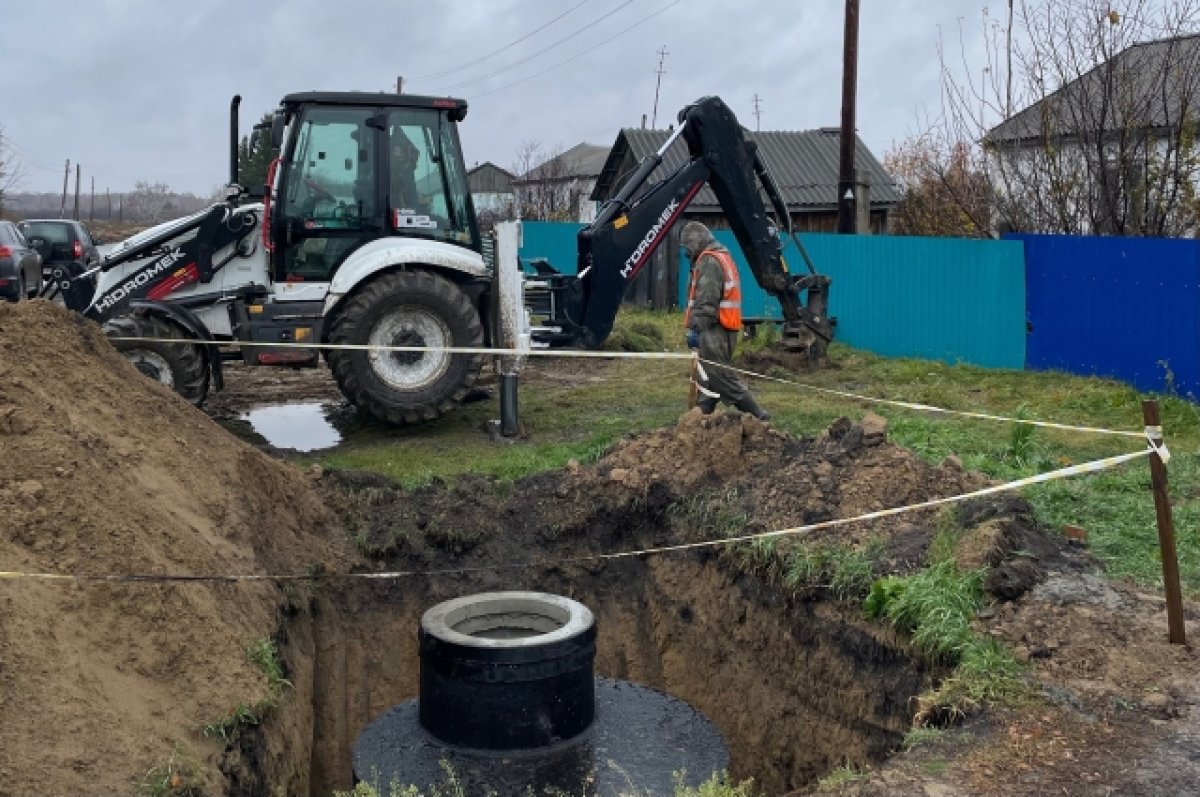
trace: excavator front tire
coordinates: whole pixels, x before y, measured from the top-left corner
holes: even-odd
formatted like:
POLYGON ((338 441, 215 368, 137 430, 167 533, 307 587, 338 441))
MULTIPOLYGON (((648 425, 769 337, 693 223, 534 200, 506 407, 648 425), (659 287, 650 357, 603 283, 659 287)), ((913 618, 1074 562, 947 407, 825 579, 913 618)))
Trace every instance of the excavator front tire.
POLYGON ((207 395, 210 377, 208 363, 202 346, 182 342, 178 344, 161 342, 166 339, 189 340, 188 335, 181 327, 153 314, 135 312, 109 320, 103 325, 104 332, 111 338, 134 338, 153 339, 133 341, 115 340, 111 343, 142 373, 170 388, 197 407, 201 406, 207 395))
MULTIPOLYGON (((452 347, 482 347, 483 329, 479 313, 469 297, 449 279, 420 269, 389 272, 369 282, 348 298, 331 323, 328 343, 358 345, 452 347)), ((332 373, 344 395, 358 408, 387 423, 403 425, 436 419, 460 402, 479 376, 483 354, 454 354, 439 351, 407 352, 329 349, 327 357, 332 373)))

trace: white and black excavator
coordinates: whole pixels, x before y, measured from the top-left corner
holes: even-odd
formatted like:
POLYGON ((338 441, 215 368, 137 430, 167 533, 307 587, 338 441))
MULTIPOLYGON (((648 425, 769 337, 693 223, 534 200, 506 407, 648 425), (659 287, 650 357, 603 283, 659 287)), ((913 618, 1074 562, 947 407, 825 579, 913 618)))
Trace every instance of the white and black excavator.
POLYGON ((817 274, 805 253, 809 274, 792 276, 783 261, 781 235, 792 235, 790 216, 777 188, 733 114, 718 97, 705 97, 680 111, 677 130, 658 152, 644 160, 591 224, 579 232, 577 275, 565 275, 550 267, 526 277, 518 260, 520 222, 498 224, 487 247, 476 224, 457 128, 467 113, 467 102, 453 98, 358 92, 308 92, 286 95, 268 125, 259 130, 278 151, 262 190, 239 185, 237 152, 239 96, 231 104, 231 175, 227 199, 199 213, 152 228, 123 242, 89 271, 80 264, 57 265, 42 294, 102 324, 116 346, 142 371, 197 405, 223 385, 222 362, 235 358, 253 365, 317 366, 323 354, 342 392, 354 406, 385 422, 402 425, 437 418, 462 400, 476 380, 490 348, 501 380, 501 422, 507 434, 516 428, 516 378, 530 347, 597 347, 609 335, 626 288, 706 182, 712 187, 758 283, 782 304, 784 346, 820 358, 834 331, 827 309, 829 278, 817 274), (649 182, 669 146, 682 135, 690 155, 686 163, 660 182, 649 182), (766 213, 759 186, 774 207, 774 224, 766 213))

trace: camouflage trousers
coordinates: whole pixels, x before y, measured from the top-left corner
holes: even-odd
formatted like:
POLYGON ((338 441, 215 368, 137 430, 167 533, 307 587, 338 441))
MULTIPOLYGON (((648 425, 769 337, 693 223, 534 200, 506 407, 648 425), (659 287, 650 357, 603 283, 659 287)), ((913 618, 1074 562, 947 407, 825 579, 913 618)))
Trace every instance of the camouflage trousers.
POLYGON ((728 330, 718 324, 699 333, 699 357, 710 362, 700 363, 704 375, 697 374, 697 380, 703 388, 719 394, 720 400, 726 403, 734 404, 751 395, 748 388, 735 372, 710 363, 731 365, 738 332, 728 330))

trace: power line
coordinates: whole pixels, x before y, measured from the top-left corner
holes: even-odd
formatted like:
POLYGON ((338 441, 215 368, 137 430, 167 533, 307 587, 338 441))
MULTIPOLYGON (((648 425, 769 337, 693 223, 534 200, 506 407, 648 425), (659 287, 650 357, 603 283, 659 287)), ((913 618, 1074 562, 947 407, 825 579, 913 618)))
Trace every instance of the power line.
POLYGON ((615 8, 575 31, 530 55, 485 74, 448 86, 440 93, 478 83, 522 65, 533 59, 541 56, 581 34, 586 32, 599 23, 612 16, 622 9, 632 4, 634 0, 626 0, 615 8))
POLYGON ((41 162, 39 157, 34 153, 16 142, 9 134, 5 133, 3 137, 5 143, 11 147, 18 155, 22 156, 22 165, 31 165, 35 168, 44 171, 53 172, 57 173, 57 167, 48 166, 41 162))
POLYGON ((599 48, 659 15, 676 5, 683 0, 673 0, 672 2, 622 30, 610 37, 577 54, 546 69, 489 91, 473 94, 476 98, 491 95, 536 78, 549 73, 599 48))
POLYGON ((438 72, 419 76, 418 80, 438 79, 461 71, 490 58, 516 45, 548 27, 585 4, 588 0, 580 0, 580 2, 564 11, 554 18, 535 29, 498 49, 456 67, 438 72))

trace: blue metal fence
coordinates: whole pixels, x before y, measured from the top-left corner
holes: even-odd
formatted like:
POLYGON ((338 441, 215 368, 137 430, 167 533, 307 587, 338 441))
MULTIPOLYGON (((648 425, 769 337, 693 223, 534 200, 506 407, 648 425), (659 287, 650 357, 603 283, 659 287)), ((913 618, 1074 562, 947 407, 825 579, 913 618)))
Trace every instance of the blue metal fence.
POLYGON ((580 223, 532 221, 522 221, 522 243, 519 253, 520 260, 527 261, 545 259, 562 273, 575 274, 577 270, 577 233, 584 225, 580 223))
POLYGON ((1183 395, 1200 395, 1200 365, 1197 341, 1200 299, 1200 243, 1195 240, 1033 235, 1006 236, 1024 245, 1027 276, 1029 333, 1027 347, 1027 368, 1118 378, 1144 391, 1176 390, 1183 395))
MULTIPOLYGON (((1014 235, 999 241, 876 236, 801 235, 818 271, 833 277, 829 307, 838 320, 837 340, 886 356, 909 356, 993 367, 1042 369, 1117 378, 1144 390, 1200 396, 1200 241, 1171 239, 1014 235)), ((578 224, 525 222, 523 259, 544 257, 567 273, 574 273, 578 224)), ((780 317, 779 305, 754 283, 730 231, 717 231, 716 236, 732 251, 742 271, 744 312, 747 316, 780 317)), ((805 272, 804 262, 792 244, 784 251, 792 274, 805 272)), ((690 266, 680 257, 679 304, 685 304, 690 266)))
MULTIPOLYGON (((801 239, 818 272, 831 276, 830 310, 837 319, 836 340, 886 356, 907 356, 992 367, 1023 368, 1025 350, 1025 294, 1021 245, 1017 242, 909 237, 802 234, 801 239)), ((781 317, 779 305, 753 281, 732 233, 720 230, 715 236, 733 252, 743 275, 743 308, 746 316, 781 317)), ((794 245, 789 243, 784 255, 792 273, 803 273, 807 267, 794 245)), ((689 269, 684 261, 680 301, 685 302, 689 269)))

